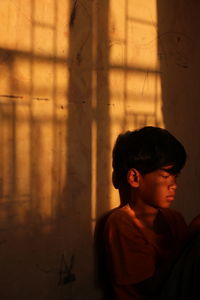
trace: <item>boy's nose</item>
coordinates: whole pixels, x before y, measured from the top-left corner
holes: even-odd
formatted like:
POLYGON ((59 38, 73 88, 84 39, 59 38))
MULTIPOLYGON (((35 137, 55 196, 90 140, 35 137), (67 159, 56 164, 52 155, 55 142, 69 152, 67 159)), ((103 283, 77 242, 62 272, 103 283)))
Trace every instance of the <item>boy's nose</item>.
POLYGON ((173 176, 169 185, 169 188, 175 190, 177 189, 177 186, 176 177, 173 176))
POLYGON ((175 182, 174 184, 172 184, 168 187, 172 190, 176 190, 177 188, 177 184, 175 182))

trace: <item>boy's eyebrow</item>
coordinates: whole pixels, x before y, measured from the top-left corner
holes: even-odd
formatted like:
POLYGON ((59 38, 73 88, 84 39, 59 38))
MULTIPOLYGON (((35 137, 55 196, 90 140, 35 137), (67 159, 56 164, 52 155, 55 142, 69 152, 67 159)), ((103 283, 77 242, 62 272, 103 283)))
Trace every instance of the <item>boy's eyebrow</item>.
POLYGON ((159 170, 167 172, 170 172, 173 167, 172 165, 172 167, 160 168, 159 169, 159 170))

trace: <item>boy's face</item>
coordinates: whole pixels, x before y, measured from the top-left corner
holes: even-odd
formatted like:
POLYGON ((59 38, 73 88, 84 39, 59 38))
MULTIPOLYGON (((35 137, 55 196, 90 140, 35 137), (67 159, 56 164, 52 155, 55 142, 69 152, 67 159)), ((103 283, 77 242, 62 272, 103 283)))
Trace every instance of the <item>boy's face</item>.
POLYGON ((177 180, 177 175, 171 174, 166 171, 172 167, 173 166, 166 166, 162 168, 149 173, 145 175, 140 177, 140 183, 138 189, 138 195, 141 202, 152 207, 157 208, 168 208, 171 204, 174 201, 177 187, 176 178, 177 180))

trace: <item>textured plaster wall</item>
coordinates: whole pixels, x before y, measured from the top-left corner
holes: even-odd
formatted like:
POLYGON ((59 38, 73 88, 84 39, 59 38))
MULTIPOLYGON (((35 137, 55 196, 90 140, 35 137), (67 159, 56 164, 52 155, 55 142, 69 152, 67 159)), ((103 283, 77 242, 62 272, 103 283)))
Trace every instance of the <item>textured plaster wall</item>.
POLYGON ((199 132, 200 122, 199 114, 200 106, 199 95, 200 87, 199 83, 200 67, 199 51, 200 47, 200 36, 198 12, 200 8, 200 2, 195 0, 189 1, 164 1, 158 1, 157 11, 158 9, 158 23, 159 27, 158 42, 158 51, 160 59, 160 65, 162 88, 162 108, 165 127, 175 134, 184 144, 188 153, 188 160, 185 168, 180 176, 177 200, 174 206, 183 213, 187 220, 190 221, 195 216, 200 213, 200 203, 199 199, 200 193, 200 166, 199 162, 200 146, 200 136, 199 132))
POLYGON ((62 300, 103 299, 96 279, 93 252, 93 234, 96 221, 101 214, 119 204, 117 192, 113 190, 111 183, 111 150, 115 139, 119 132, 147 125, 156 125, 168 128, 178 136, 186 145, 189 155, 189 161, 185 171, 180 179, 183 187, 178 196, 177 206, 189 219, 199 211, 199 182, 200 171, 198 160, 200 150, 198 129, 199 89, 199 50, 198 1, 169 1, 123 0, 59 0, 2 0, 0 4, 0 203, 0 298, 6 300, 13 299, 62 300))

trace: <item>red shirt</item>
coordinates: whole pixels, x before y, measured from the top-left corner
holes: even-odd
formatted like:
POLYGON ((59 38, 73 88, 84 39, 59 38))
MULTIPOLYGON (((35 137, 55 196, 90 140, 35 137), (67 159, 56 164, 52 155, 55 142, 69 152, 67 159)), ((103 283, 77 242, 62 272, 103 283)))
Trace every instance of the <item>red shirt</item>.
POLYGON ((105 234, 107 250, 108 266, 109 268, 114 290, 116 295, 116 299, 121 300, 146 299, 151 299, 142 296, 134 287, 134 284, 138 283, 153 276, 156 270, 163 261, 172 254, 184 238, 187 231, 187 226, 182 216, 177 212, 171 209, 163 209, 159 211, 159 218, 160 226, 164 224, 168 227, 167 235, 156 233, 152 230, 144 225, 136 216, 134 211, 128 204, 123 207, 115 210, 109 217, 106 223, 105 234))

